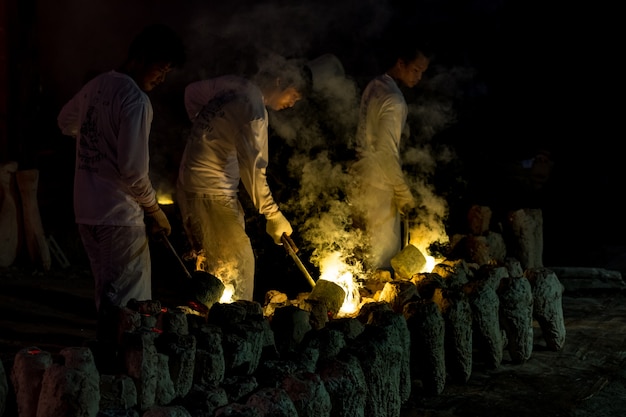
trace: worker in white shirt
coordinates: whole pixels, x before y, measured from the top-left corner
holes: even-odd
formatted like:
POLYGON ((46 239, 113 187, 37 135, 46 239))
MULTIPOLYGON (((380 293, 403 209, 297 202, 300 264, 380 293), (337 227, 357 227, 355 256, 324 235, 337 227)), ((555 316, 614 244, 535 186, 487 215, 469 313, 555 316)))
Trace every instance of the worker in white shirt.
POLYGON ((183 222, 193 253, 197 256, 196 269, 201 269, 219 278, 226 286, 226 292, 232 292, 232 300, 253 300, 254 292, 255 260, 251 243, 245 229, 244 212, 238 197, 239 186, 241 182, 259 213, 266 218, 266 232, 280 245, 282 234, 291 235, 294 230, 274 199, 266 178, 266 169, 268 165, 268 108, 276 111, 293 107, 301 97, 307 83, 299 64, 285 60, 278 67, 261 71, 251 79, 228 75, 192 83, 185 90, 185 105, 192 125, 182 158, 177 183, 177 198, 183 222))
POLYGON ((99 315, 104 315, 107 307, 124 306, 132 299, 149 301, 152 297, 151 264, 145 218, 149 220, 150 232, 157 235, 171 233, 170 223, 157 202, 156 193, 149 177, 149 138, 154 111, 148 93, 163 82, 170 71, 185 61, 185 51, 182 41, 171 28, 161 25, 150 25, 135 37, 130 46, 126 60, 119 68, 99 75, 88 82, 62 108, 56 121, 63 134, 76 138, 76 154, 74 188, 74 203, 75 219, 95 280, 95 302, 99 315))
POLYGON ((401 88, 412 88, 420 81, 430 62, 429 54, 425 49, 417 46, 411 38, 396 39, 387 49, 389 53, 389 62, 384 66, 385 72, 370 81, 363 92, 361 99, 356 139, 357 149, 357 159, 351 168, 357 187, 351 198, 360 219, 367 238, 366 263, 372 270, 390 268, 391 259, 401 250, 401 215, 416 206, 416 201, 403 170, 400 152, 400 143, 406 124, 408 107, 401 88))

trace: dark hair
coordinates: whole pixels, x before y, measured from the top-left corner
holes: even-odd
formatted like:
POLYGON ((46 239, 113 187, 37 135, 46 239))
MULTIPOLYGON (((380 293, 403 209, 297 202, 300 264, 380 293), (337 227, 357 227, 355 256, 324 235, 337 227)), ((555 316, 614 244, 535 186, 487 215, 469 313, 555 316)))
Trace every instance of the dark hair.
POLYGON ((162 24, 154 24, 146 27, 134 38, 129 48, 128 55, 128 59, 133 59, 142 60, 147 63, 153 63, 168 62, 174 67, 183 65, 186 59, 185 49, 182 40, 170 27, 162 24))
POLYGON ((422 55, 432 60, 434 53, 428 42, 419 31, 412 29, 395 29, 388 32, 382 39, 380 55, 380 61, 383 71, 392 67, 398 59, 408 62, 413 60, 420 55, 422 55))
POLYGON ((271 53, 257 60, 257 72, 253 77, 258 86, 262 87, 275 84, 277 78, 280 79, 280 88, 283 90, 289 87, 294 87, 303 95, 307 93, 309 88, 309 79, 305 69, 304 60, 297 58, 286 58, 273 53, 271 53))

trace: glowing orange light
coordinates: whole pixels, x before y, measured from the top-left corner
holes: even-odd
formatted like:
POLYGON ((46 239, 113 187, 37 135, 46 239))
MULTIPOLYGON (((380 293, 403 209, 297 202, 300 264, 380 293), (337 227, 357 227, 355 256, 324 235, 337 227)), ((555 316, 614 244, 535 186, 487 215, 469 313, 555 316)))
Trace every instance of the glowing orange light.
POLYGON ((157 191, 157 202, 161 205, 169 205, 174 203, 171 193, 168 193, 159 191, 158 193, 157 191))
POLYGON ((344 301, 337 315, 338 317, 350 315, 357 311, 359 306, 360 300, 359 286, 354 278, 355 274, 351 267, 346 262, 340 252, 334 252, 320 262, 320 270, 321 274, 320 278, 335 283, 343 288, 346 294, 344 301))
MULTIPOLYGON (((320 272, 321 274, 320 278, 338 284, 345 290, 346 294, 343 305, 336 316, 341 317, 352 316, 359 310, 362 302, 360 291, 361 284, 358 282, 367 279, 367 275, 363 270, 361 265, 350 265, 344 260, 349 257, 337 250, 336 252, 328 254, 319 261, 320 272)), ((442 261, 430 255, 428 249, 433 242, 444 242, 448 240, 447 236, 443 230, 429 230, 429 233, 425 234, 416 231, 410 235, 415 236, 409 243, 417 247, 427 261, 420 272, 431 272, 436 265, 442 261)))

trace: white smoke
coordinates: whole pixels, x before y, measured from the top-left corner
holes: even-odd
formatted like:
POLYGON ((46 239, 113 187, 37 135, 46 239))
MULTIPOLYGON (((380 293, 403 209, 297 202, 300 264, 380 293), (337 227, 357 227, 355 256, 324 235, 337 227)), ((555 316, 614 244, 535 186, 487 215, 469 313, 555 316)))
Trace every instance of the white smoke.
MULTIPOLYGON (((145 0, 134 2, 94 0, 88 6, 77 0, 69 0, 65 8, 74 12, 54 13, 58 7, 42 4, 40 38, 47 74, 44 79, 59 87, 58 96, 65 100, 77 91, 87 73, 108 70, 119 65, 129 41, 143 25, 157 21, 172 25, 181 35, 187 47, 188 59, 183 69, 173 71, 164 85, 151 96, 155 113, 151 137, 151 173, 156 187, 169 192, 175 183, 179 160, 189 123, 183 116, 182 90, 190 82, 226 74, 252 75, 259 67, 259 57, 270 51, 285 59, 296 57, 309 59, 337 52, 346 73, 327 77, 317 84, 311 100, 304 100, 293 109, 270 113, 271 128, 289 151, 288 159, 279 162, 289 168, 287 174, 296 186, 288 201, 279 201, 282 207, 292 212, 295 225, 311 249, 315 261, 337 247, 352 255, 361 237, 357 228, 352 227, 351 208, 345 196, 351 180, 347 173, 352 160, 361 88, 353 77, 363 81, 373 76, 374 46, 386 27, 398 13, 398 2, 363 0, 300 2, 246 0, 218 3, 200 0, 163 4, 145 0)), ((453 151, 434 143, 436 136, 456 121, 454 102, 462 94, 463 84, 472 77, 471 70, 464 68, 431 68, 430 78, 419 85, 430 94, 411 102, 408 119, 412 131, 402 146, 402 154, 410 184, 420 202, 419 234, 434 240, 441 231, 447 212, 446 202, 434 187, 432 180, 439 168, 456 158, 453 151)), ((414 22, 434 20, 427 4, 419 3, 404 10, 422 10, 414 22)), ((270 142, 270 150, 277 147, 270 142)))
POLYGON ((294 214, 294 222, 307 247, 311 248, 311 262, 319 267, 324 260, 339 255, 340 260, 350 267, 353 275, 360 275, 362 268, 361 261, 354 256, 363 243, 362 231, 354 226, 352 216, 352 209, 346 198, 346 191, 350 188, 352 179, 342 164, 331 160, 327 151, 322 151, 313 159, 301 153, 293 157, 289 162, 289 171, 298 177, 299 187, 296 194, 283 206, 285 210, 294 214))
MULTIPOLYGON (((340 148, 350 153, 356 128, 361 91, 349 76, 336 77, 317 91, 316 101, 324 104, 321 109, 306 102, 291 113, 283 112, 272 114, 272 125, 293 152, 288 164, 288 171, 298 188, 282 207, 292 215, 294 226, 311 252, 310 262, 321 268, 327 259, 339 257, 354 276, 359 278, 364 272, 362 251, 367 243, 354 215, 354 211, 347 197, 354 180, 349 173, 352 160, 336 150, 340 148)), ((424 82, 424 97, 417 97, 409 106, 408 122, 412 127, 401 148, 406 177, 419 203, 410 220, 410 242, 423 251, 431 244, 448 242, 446 231, 448 203, 435 187, 433 179, 438 170, 455 159, 454 149, 434 142, 437 134, 456 123, 454 102, 460 93, 456 91, 471 74, 465 71, 434 69, 435 75, 424 82)))
POLYGON ((271 113, 271 124, 281 138, 286 141, 288 146, 303 152, 309 152, 313 149, 332 149, 338 147, 349 147, 356 129, 359 100, 359 91, 355 81, 346 75, 342 66, 337 57, 331 54, 325 54, 306 63, 305 66, 314 69, 310 96, 294 109, 271 113))

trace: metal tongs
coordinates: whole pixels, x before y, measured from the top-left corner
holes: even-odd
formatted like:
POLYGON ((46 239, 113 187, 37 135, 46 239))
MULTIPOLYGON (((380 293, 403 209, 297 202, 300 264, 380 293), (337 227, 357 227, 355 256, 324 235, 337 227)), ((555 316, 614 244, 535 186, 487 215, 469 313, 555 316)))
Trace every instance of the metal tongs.
POLYGON ((287 252, 295 262, 298 267, 301 271, 311 286, 311 287, 315 287, 316 283, 305 267, 300 259, 297 254, 299 250, 291 238, 291 237, 283 233, 281 240, 287 252))

